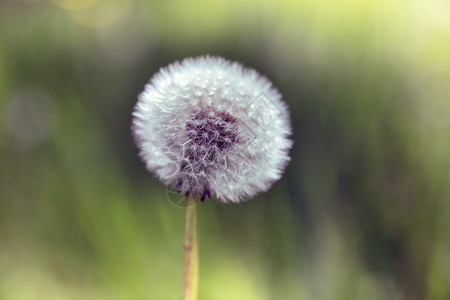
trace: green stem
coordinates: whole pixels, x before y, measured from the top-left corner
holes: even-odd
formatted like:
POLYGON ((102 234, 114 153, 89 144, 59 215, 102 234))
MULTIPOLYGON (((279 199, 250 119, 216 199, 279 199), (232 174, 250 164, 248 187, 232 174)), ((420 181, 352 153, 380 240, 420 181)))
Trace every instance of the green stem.
POLYGON ((183 296, 183 300, 197 300, 198 296, 198 245, 197 222, 197 201, 195 197, 188 196, 186 199, 186 203, 184 225, 184 273, 183 296))

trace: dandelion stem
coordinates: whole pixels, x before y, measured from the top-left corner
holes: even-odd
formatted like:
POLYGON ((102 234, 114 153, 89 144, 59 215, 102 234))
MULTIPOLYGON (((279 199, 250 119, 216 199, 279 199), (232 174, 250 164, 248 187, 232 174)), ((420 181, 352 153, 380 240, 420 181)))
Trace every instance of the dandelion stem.
POLYGON ((184 225, 184 273, 183 296, 183 300, 197 300, 198 296, 198 245, 197 222, 197 199, 190 195, 186 197, 186 203, 184 225))

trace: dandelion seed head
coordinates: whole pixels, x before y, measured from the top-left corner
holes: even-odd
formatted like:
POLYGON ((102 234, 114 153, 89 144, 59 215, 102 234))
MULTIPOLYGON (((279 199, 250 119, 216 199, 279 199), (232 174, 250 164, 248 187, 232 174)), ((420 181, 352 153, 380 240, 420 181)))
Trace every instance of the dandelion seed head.
POLYGON ((273 183, 280 178, 285 167, 289 160, 288 152, 292 145, 289 136, 291 132, 288 111, 279 93, 266 78, 260 75, 255 71, 219 57, 206 56, 186 59, 167 66, 154 75, 138 98, 133 114, 133 133, 140 151, 140 155, 149 170, 155 174, 166 184, 176 187, 179 192, 193 194, 200 197, 212 196, 223 202, 238 202, 250 198, 260 192, 268 190, 273 183))

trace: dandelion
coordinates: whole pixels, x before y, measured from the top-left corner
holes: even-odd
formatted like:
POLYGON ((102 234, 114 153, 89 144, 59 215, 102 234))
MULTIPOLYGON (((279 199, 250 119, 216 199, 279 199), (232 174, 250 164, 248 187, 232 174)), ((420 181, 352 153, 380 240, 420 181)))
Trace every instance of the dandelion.
POLYGON ((133 131, 140 150, 140 154, 148 169, 153 172, 166 184, 176 187, 179 192, 192 194, 203 198, 211 196, 222 202, 239 202, 269 188, 280 177, 289 159, 288 152, 292 144, 288 137, 290 130, 288 113, 279 93, 268 80, 252 70, 218 57, 200 57, 184 59, 160 70, 145 87, 134 110, 133 131))
MULTIPOLYGON (((149 170, 158 176, 161 181, 176 188, 178 192, 186 194, 186 201, 199 198, 203 201, 207 197, 214 198, 223 203, 237 203, 250 198, 260 192, 268 190, 273 183, 279 179, 289 160, 288 152, 292 145, 289 136, 291 132, 288 112, 280 94, 264 76, 235 62, 231 62, 219 57, 207 57, 188 58, 172 64, 156 73, 140 95, 133 113, 133 133, 140 151, 140 155, 149 170)), ((192 263, 196 264, 196 253, 186 253, 187 250, 196 252, 196 205, 186 208, 185 223, 185 299, 195 299, 196 292, 186 290, 196 290, 196 284, 190 283, 190 277, 196 277, 196 266, 192 267, 192 263)))

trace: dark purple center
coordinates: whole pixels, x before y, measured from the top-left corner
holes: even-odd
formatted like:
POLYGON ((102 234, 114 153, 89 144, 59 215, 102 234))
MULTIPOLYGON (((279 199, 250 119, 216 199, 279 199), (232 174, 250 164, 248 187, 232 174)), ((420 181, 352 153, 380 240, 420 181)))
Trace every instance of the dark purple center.
POLYGON ((221 151, 228 149, 238 141, 238 134, 235 126, 238 120, 226 112, 206 111, 201 111, 193 117, 186 125, 186 129, 189 139, 191 139, 193 143, 201 148, 217 149, 221 151))
POLYGON ((200 111, 192 116, 187 122, 185 128, 189 142, 184 147, 184 160, 181 165, 181 169, 184 173, 189 175, 179 180, 178 185, 179 191, 184 190, 197 195, 201 195, 202 202, 206 196, 210 196, 210 190, 208 177, 218 164, 218 159, 220 155, 233 147, 238 142, 239 138, 237 127, 238 120, 227 112, 222 112, 210 109, 200 111), (194 186, 198 190, 191 190, 194 186))

